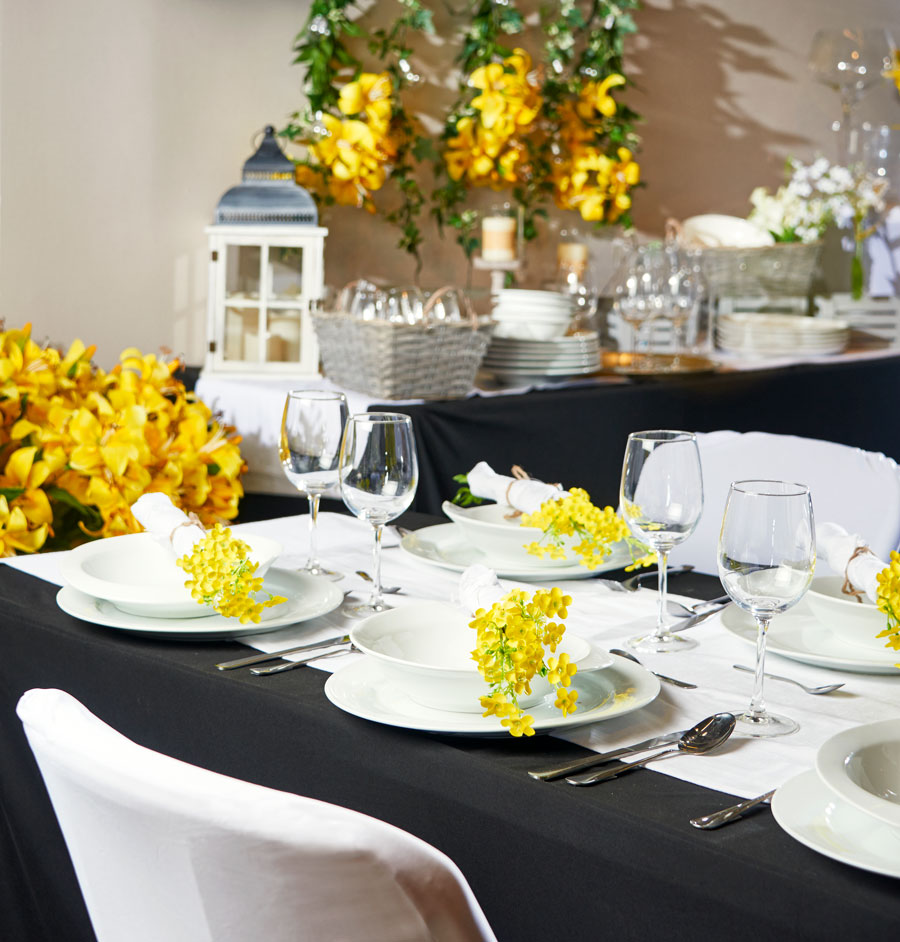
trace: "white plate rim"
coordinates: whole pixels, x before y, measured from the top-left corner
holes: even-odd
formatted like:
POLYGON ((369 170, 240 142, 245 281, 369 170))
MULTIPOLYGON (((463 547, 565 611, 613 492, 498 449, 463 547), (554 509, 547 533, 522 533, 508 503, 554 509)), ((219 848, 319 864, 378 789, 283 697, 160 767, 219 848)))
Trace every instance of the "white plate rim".
MULTIPOLYGON (((837 639, 827 627, 816 621, 820 629, 832 643, 848 649, 846 655, 835 656, 810 650, 800 650, 785 647, 779 640, 779 626, 783 626, 785 619, 795 620, 801 617, 816 620, 801 601, 798 606, 774 618, 769 629, 767 641, 767 653, 776 654, 795 661, 831 669, 870 674, 900 675, 900 670, 893 666, 898 660, 897 654, 886 649, 884 660, 859 656, 857 648, 837 639)), ((756 626, 735 624, 735 619, 751 618, 735 606, 729 606, 716 616, 728 632, 745 643, 756 645, 756 626)))
POLYGON ((70 586, 63 586, 55 598, 60 609, 75 618, 93 624, 147 637, 181 640, 219 640, 269 632, 316 618, 335 610, 343 600, 343 593, 332 581, 291 570, 272 568, 267 575, 263 585, 270 591, 288 593, 294 581, 294 592, 302 586, 319 589, 322 597, 318 605, 299 611, 289 595, 287 604, 291 607, 282 615, 274 614, 279 609, 274 607, 272 617, 263 620, 258 624, 241 624, 217 614, 190 618, 162 618, 130 614, 115 608, 112 602, 82 593, 70 586), (112 611, 103 611, 98 608, 98 603, 105 603, 112 611))
POLYGON ((865 847, 851 848, 850 853, 843 852, 828 843, 821 833, 834 834, 846 844, 852 842, 852 835, 835 832, 824 819, 821 814, 827 801, 843 801, 825 786, 814 770, 807 770, 791 778, 776 790, 771 803, 772 812, 777 824, 791 837, 810 849, 839 862, 864 870, 892 877, 900 877, 900 861, 896 862, 885 860, 883 865, 874 859, 875 855, 865 847), (870 859, 857 855, 861 852, 873 855, 870 859))
MULTIPOLYGON (((458 713, 422 707, 401 690, 393 675, 387 675, 379 665, 367 656, 363 656, 330 675, 325 684, 325 694, 331 703, 345 712, 365 720, 402 728, 446 735, 463 735, 483 738, 508 737, 509 733, 495 716, 486 718, 479 713, 458 713), (377 689, 372 682, 386 680, 385 687, 393 696, 408 699, 413 715, 407 716, 396 711, 382 710, 376 714, 372 710, 364 711, 351 701, 352 685, 360 682, 369 691, 377 689)), ((612 683, 614 695, 633 689, 634 693, 631 700, 621 700, 615 697, 580 715, 578 711, 566 717, 554 710, 555 716, 534 721, 535 732, 551 732, 620 717, 642 708, 655 700, 660 692, 660 681, 643 667, 612 654, 613 664, 608 668, 574 676, 573 685, 597 683, 592 677, 612 683)))
POLYGON ((401 550, 413 558, 430 565, 456 572, 464 572, 472 563, 481 562, 494 570, 498 577, 540 582, 573 579, 588 579, 607 571, 622 568, 630 560, 618 558, 614 553, 610 561, 590 570, 580 565, 560 566, 511 567, 505 564, 492 565, 490 559, 466 541, 458 525, 451 523, 443 523, 421 528, 403 537, 400 544, 401 550), (440 560, 416 551, 415 546, 427 535, 436 538, 447 538, 456 537, 464 549, 470 550, 473 555, 471 561, 463 565, 446 560, 440 560))
POLYGON ((844 730, 832 736, 821 745, 816 756, 816 772, 825 786, 844 800, 866 814, 896 828, 900 828, 900 806, 876 797, 851 780, 843 770, 847 756, 860 748, 882 742, 884 738, 881 734, 886 729, 894 729, 896 737, 900 739, 900 718, 889 718, 844 730))

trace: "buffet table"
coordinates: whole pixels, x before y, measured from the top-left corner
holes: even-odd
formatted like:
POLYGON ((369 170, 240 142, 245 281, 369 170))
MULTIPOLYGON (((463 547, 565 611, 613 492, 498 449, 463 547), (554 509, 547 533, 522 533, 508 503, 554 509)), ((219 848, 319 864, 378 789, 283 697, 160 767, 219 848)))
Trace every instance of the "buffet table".
MULTIPOLYGON (((694 376, 661 376, 634 382, 609 376, 562 387, 476 394, 462 400, 415 403, 379 403, 359 393, 348 393, 351 411, 399 411, 413 416, 419 456, 420 480, 414 510, 439 514, 441 502, 455 493, 454 475, 466 472, 481 458, 500 470, 516 462, 533 476, 553 481, 563 467, 567 481, 575 481, 602 502, 613 502, 618 491, 622 449, 629 433, 642 428, 680 428, 696 431, 723 429, 770 432, 825 439, 887 454, 900 461, 900 428, 885 420, 885 403, 891 402, 900 374, 900 354, 880 350, 873 354, 837 356, 812 362, 772 365, 768 368, 728 370, 694 376)), ((294 494, 280 469, 277 454, 278 429, 286 390, 325 381, 200 378, 197 393, 243 435, 242 451, 250 467, 245 483, 248 494, 294 494)))
MULTIPOLYGON (((79 942, 93 937, 59 830, 14 710, 19 695, 31 687, 62 687, 97 714, 139 743, 216 771, 353 808, 406 828, 449 854, 464 871, 499 938, 524 942, 563 934, 578 941, 606 933, 622 939, 821 938, 884 938, 900 929, 900 901, 895 880, 836 863, 790 839, 764 809, 723 830, 704 832, 689 827, 688 818, 732 804, 733 796, 680 779, 675 762, 715 763, 715 758, 676 759, 670 774, 643 770, 591 789, 534 781, 524 772, 586 754, 581 747, 554 737, 484 739, 423 733, 366 721, 335 708, 322 692, 328 674, 308 667, 269 677, 254 677, 244 670, 221 673, 213 665, 248 650, 236 641, 178 642, 133 636, 68 617, 55 606, 56 585, 7 565, 0 568, 3 631, 0 635, 0 689, 3 698, 0 837, 2 938, 79 942)), ((847 682, 850 700, 811 698, 786 686, 767 688, 772 705, 857 717, 863 700, 878 716, 900 713, 900 678, 834 674, 847 682), (879 691, 865 699, 852 691, 879 691)), ((430 570, 395 547, 385 549, 386 577, 403 585, 409 598, 436 585, 430 570)), ((709 661, 719 629, 714 624, 698 629, 701 648, 665 663, 672 674, 709 661)), ((304 521, 297 518, 258 525, 286 536, 288 564, 304 551, 304 521)), ((691 574, 671 579, 673 591, 699 598, 721 594, 717 578, 691 574)), ((351 568, 369 565, 368 541, 356 538, 336 561, 347 574, 346 587, 360 588, 351 568)), ((746 699, 750 684, 726 668, 719 686, 696 691, 700 698, 731 689, 726 708, 746 699)), ((661 692, 658 707, 672 709, 693 691, 661 692)), ((336 525, 326 514, 321 521, 326 553, 336 525)), ((774 660, 782 672, 802 676, 803 665, 774 660)), ((28 568, 52 569, 53 558, 20 562, 28 568)), ((572 732, 577 738, 605 732, 599 723, 572 732)), ((603 587, 588 580, 578 587, 602 598, 603 587)), ((756 776, 781 774, 764 761, 756 776)), ((409 525, 435 522, 410 515, 409 525)), ((797 733, 798 748, 810 749, 797 733)))

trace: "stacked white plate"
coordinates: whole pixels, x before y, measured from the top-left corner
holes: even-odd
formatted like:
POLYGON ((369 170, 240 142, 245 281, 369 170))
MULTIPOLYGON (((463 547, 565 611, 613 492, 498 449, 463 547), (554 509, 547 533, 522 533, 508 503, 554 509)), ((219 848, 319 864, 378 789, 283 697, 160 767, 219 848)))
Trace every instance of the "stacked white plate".
POLYGON ((541 290, 503 289, 499 294, 491 317, 499 323, 493 336, 503 338, 516 338, 530 340, 547 340, 565 335, 571 322, 574 306, 572 297, 563 293, 541 290))
POLYGON ((94 541, 60 555, 59 568, 66 583, 57 595, 58 606, 69 615, 91 623, 151 637, 197 640, 236 637, 270 631, 325 614, 341 604, 343 593, 330 581, 301 572, 269 568, 281 552, 281 543, 260 535, 240 534, 250 548, 250 558, 258 563, 256 573, 264 578, 263 600, 268 594, 285 596, 286 601, 264 610, 260 623, 241 624, 237 618, 226 618, 194 600, 185 586, 186 573, 175 565, 174 554, 146 532, 94 541))
POLYGON ((559 379, 587 375, 597 371, 600 366, 600 347, 596 333, 587 332, 546 340, 527 340, 499 337, 494 335, 481 366, 500 380, 519 381, 549 378, 559 379))
POLYGON ((716 338, 718 347, 729 352, 756 355, 821 355, 837 353, 845 349, 849 339, 850 328, 847 322, 840 320, 810 318, 798 315, 739 313, 719 315, 716 326, 716 338))

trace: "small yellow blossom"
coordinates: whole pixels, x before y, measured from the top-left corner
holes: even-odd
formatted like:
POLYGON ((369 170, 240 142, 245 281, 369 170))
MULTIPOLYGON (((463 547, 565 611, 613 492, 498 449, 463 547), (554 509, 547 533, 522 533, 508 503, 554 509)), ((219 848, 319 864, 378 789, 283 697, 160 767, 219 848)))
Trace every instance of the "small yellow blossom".
POLYGON ((546 501, 538 510, 530 514, 523 514, 519 521, 522 526, 538 528, 544 532, 541 540, 526 545, 528 552, 541 557, 548 556, 553 559, 565 558, 565 542, 577 536, 581 541, 572 545, 572 550, 580 559, 582 565, 593 571, 610 555, 612 544, 625 540, 632 552, 632 568, 641 565, 649 565, 656 557, 646 554, 646 548, 631 537, 627 524, 610 506, 600 509, 591 503, 589 494, 582 489, 573 488, 563 496, 546 501), (635 557, 636 549, 641 555, 635 557))
POLYGON ((285 602, 285 597, 269 595, 268 599, 259 602, 256 597, 263 589, 263 579, 254 575, 259 565, 248 558, 249 546, 232 535, 230 530, 218 524, 193 547, 192 552, 178 559, 176 564, 192 577, 184 584, 198 603, 209 605, 225 617, 237 617, 242 624, 249 622, 259 623, 264 609, 285 602))
POLYGON ((887 567, 877 575, 877 608, 886 615, 886 628, 875 637, 880 638, 885 638, 885 646, 893 650, 900 650, 900 553, 892 551, 890 555, 890 561, 887 567))

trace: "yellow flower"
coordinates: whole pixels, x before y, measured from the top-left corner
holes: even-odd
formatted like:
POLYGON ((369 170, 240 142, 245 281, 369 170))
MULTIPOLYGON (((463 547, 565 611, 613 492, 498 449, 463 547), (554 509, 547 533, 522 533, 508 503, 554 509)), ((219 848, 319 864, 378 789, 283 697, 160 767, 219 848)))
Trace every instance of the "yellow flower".
POLYGON ((581 117, 589 120, 595 117, 595 112, 599 112, 603 117, 611 117, 615 115, 617 107, 615 101, 608 93, 611 88, 626 84, 626 80, 621 74, 612 73, 601 82, 589 82, 581 90, 576 108, 577 112, 581 117))
POLYGON ((877 575, 877 608, 886 615, 886 628, 875 637, 880 638, 886 638, 885 646, 895 650, 900 650, 900 553, 891 551, 889 565, 877 575))
POLYGON ((498 63, 491 63, 473 70, 468 83, 483 92, 471 101, 473 107, 481 112, 481 124, 490 130, 506 109, 506 102, 502 93, 504 86, 504 70, 502 65, 498 63))
POLYGON ((18 507, 10 508, 6 496, 0 495, 0 554, 7 556, 13 555, 17 552, 32 553, 38 551, 44 544, 47 538, 49 530, 47 523, 35 527, 31 526, 23 510, 18 507))
POLYGON ((576 702, 578 698, 578 690, 572 690, 558 689, 555 704, 556 708, 562 712, 563 716, 567 716, 576 711, 577 707, 576 702))
POLYGON ((392 85, 388 72, 376 73, 362 73, 357 80, 349 83, 340 89, 338 106, 344 115, 364 115, 373 129, 386 133, 392 116, 392 85))

